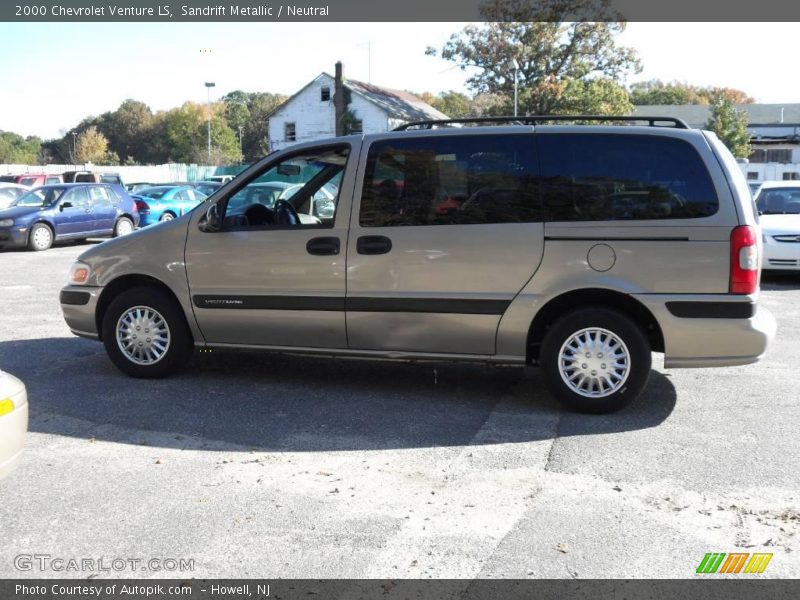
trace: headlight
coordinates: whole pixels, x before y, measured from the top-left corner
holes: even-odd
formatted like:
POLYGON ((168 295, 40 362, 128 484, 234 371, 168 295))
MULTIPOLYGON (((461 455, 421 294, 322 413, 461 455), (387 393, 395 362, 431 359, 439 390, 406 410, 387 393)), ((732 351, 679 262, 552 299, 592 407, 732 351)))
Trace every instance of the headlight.
POLYGON ((10 227, 14 225, 14 220, 10 218, 5 218, 7 219, 0 219, 0 227, 10 227))
POLYGON ((92 269, 87 265, 81 262, 75 262, 70 268, 68 279, 68 283, 71 285, 83 285, 87 283, 92 269))

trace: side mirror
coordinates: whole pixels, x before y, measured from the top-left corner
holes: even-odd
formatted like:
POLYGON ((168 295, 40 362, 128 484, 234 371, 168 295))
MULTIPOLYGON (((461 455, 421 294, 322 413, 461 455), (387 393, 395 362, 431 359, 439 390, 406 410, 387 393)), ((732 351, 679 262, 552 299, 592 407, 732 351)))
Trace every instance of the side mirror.
POLYGON ((71 202, 67 201, 60 203, 60 210, 62 211, 67 208, 72 208, 73 206, 73 204, 71 202))
POLYGON ((200 227, 203 232, 219 232, 222 228, 222 222, 218 205, 214 202, 208 209, 204 218, 200 222, 200 227))

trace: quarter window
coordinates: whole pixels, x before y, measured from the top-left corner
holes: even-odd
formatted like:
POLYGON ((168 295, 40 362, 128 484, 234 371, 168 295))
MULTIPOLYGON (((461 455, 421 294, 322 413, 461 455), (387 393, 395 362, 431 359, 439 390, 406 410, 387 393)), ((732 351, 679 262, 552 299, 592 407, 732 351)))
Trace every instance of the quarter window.
POLYGON ((493 223, 536 222, 542 220, 537 186, 535 144, 531 135, 496 135, 480 134, 379 141, 370 146, 361 201, 360 224, 365 227, 445 225, 463 225, 493 223))
POLYGON ((718 211, 718 201, 713 183, 707 170, 696 150, 687 142, 673 138, 651 135, 585 134, 539 134, 538 141, 542 182, 542 195, 548 221, 597 221, 705 218, 718 211))

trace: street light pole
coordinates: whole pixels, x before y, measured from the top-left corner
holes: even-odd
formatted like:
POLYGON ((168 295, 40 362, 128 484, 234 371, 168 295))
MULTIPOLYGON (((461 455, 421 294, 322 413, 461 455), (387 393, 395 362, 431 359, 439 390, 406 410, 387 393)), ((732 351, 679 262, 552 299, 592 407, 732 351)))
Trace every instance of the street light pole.
POLYGON ((516 59, 512 59, 511 65, 514 70, 514 116, 517 117, 518 115, 518 78, 519 64, 516 59))
POLYGON ((207 89, 207 95, 208 117, 208 165, 211 166, 211 112, 210 89, 216 86, 214 82, 205 82, 205 86, 207 89))

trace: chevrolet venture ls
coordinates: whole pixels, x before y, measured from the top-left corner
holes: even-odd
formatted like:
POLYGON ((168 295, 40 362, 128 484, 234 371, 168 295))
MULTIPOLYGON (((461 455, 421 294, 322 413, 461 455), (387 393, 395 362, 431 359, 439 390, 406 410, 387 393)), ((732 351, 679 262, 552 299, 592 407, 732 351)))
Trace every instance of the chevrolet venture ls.
POLYGON ((761 238, 750 193, 734 158, 713 133, 690 129, 678 119, 577 117, 615 123, 595 125, 559 124, 555 116, 508 119, 415 123, 390 133, 344 137, 294 146, 258 162, 184 217, 91 248, 73 265, 60 299, 66 321, 75 334, 101 340, 116 367, 134 377, 163 377, 184 365, 195 347, 243 347, 287 352, 413 360, 479 361, 498 364, 539 365, 550 391, 572 409, 597 413, 618 410, 640 394, 649 378, 652 352, 664 352, 666 368, 745 365, 761 358, 776 328, 772 315, 758 305, 761 238), (303 184, 290 199, 236 206, 228 201, 248 187, 275 181, 303 184), (335 209, 314 215, 313 196, 324 187, 335 190, 335 209))

